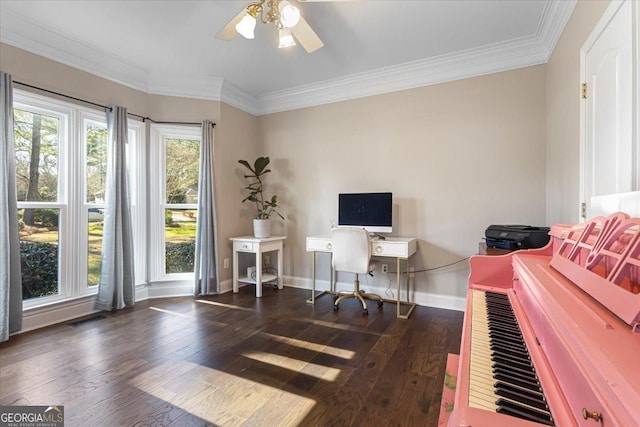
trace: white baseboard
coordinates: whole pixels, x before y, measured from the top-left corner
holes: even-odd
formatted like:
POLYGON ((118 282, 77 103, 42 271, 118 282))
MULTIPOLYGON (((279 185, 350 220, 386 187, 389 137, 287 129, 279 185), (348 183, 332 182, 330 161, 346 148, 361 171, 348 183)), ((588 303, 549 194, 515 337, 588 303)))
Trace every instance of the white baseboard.
MULTIPOLYGON (((410 300, 418 305, 459 311, 465 311, 466 299, 462 297, 451 296, 418 291, 411 292, 410 300)), ((285 276, 285 286, 312 290, 312 280, 308 278, 289 276, 285 276)), ((395 286, 389 289, 383 287, 379 287, 368 283, 366 287, 367 292, 375 293, 386 299, 395 299, 395 294, 396 290, 395 286), (393 292, 393 295, 389 294, 389 290, 393 292)), ((330 290, 330 283, 326 280, 316 280, 316 291, 330 290)), ((336 286, 339 289, 353 289, 353 283, 338 282, 336 286)))
POLYGON ((100 311, 95 308, 96 295, 92 296, 36 308, 25 311, 23 317, 23 325, 22 330, 18 333, 22 333, 85 316, 100 311))
MULTIPOLYGON (((94 308, 96 296, 91 296, 48 306, 31 309, 24 312, 22 333, 100 312, 94 308)), ((171 281, 136 285, 136 302, 152 299, 185 296, 193 296, 193 284, 182 281, 171 281)), ((464 311, 465 305, 465 298, 442 295, 417 291, 409 298, 414 302, 419 305, 460 311, 464 311)), ((284 277, 285 286, 311 290, 313 281, 309 278, 289 276, 284 277)), ((394 299, 387 289, 368 284, 366 290, 380 295, 384 298, 394 299)), ((226 293, 232 291, 232 281, 228 279, 220 283, 220 293, 226 293)), ((325 280, 316 280, 316 291, 329 290, 329 282, 325 280)), ((338 289, 348 289, 352 284, 338 282, 338 289)), ((395 288, 391 290, 395 293, 395 288)))

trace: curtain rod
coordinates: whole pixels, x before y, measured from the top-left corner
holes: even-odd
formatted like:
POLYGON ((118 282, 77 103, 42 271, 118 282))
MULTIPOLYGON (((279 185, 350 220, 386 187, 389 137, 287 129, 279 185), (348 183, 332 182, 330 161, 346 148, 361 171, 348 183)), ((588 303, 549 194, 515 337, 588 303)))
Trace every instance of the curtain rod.
MULTIPOLYGON (((59 96, 88 104, 105 109, 111 111, 112 107, 107 106, 90 101, 68 95, 57 92, 32 85, 17 81, 13 81, 13 83, 41 91, 59 96)), ((149 117, 142 116, 134 113, 127 112, 127 114, 141 119, 143 122, 148 121, 157 124, 184 125, 201 125, 201 123, 193 122, 162 121, 158 121, 154 120, 149 117)), ((217 123, 212 123, 212 126, 215 127, 217 123)))

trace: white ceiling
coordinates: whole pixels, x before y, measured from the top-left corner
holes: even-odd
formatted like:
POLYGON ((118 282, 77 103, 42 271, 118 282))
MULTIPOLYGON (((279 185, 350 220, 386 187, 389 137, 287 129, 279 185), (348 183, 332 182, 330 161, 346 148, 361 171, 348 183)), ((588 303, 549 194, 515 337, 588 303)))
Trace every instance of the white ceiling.
POLYGON ((575 0, 476 0, 350 1, 297 3, 304 17, 326 45, 310 55, 300 46, 277 49, 277 32, 272 25, 258 23, 255 40, 247 40, 240 36, 229 42, 215 39, 216 33, 246 5, 249 1, 109 0, 53 0, 29 1, 0 0, 0 37, 1 41, 147 92, 222 100, 254 114, 260 114, 402 89, 546 62, 575 5, 575 0))

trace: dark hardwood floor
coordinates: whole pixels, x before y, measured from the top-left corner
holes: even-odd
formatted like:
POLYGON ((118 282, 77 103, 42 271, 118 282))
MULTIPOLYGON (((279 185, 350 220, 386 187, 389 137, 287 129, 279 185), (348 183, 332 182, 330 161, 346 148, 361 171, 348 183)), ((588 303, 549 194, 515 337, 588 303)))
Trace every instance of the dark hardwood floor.
POLYGON ((463 313, 418 306, 409 320, 396 319, 396 305, 386 302, 382 310, 369 300, 369 316, 365 317, 354 300, 345 301, 337 313, 332 310, 332 297, 323 295, 314 306, 305 303, 310 291, 291 288, 280 290, 265 288, 263 298, 255 299, 253 287, 244 287, 237 293, 197 299, 185 297, 143 301, 121 312, 103 314, 104 318, 71 326, 67 323, 15 336, 0 345, 0 405, 64 405, 66 426, 301 426, 437 426, 447 353, 459 353, 463 313))

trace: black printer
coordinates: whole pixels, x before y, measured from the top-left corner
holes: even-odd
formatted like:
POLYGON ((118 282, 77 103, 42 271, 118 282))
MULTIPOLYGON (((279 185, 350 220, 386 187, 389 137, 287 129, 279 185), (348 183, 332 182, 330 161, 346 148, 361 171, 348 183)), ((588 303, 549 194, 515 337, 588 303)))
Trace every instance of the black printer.
POLYGON ((485 238, 487 247, 511 250, 538 248, 545 246, 549 242, 550 238, 549 234, 550 228, 524 225, 490 225, 485 231, 485 238))

